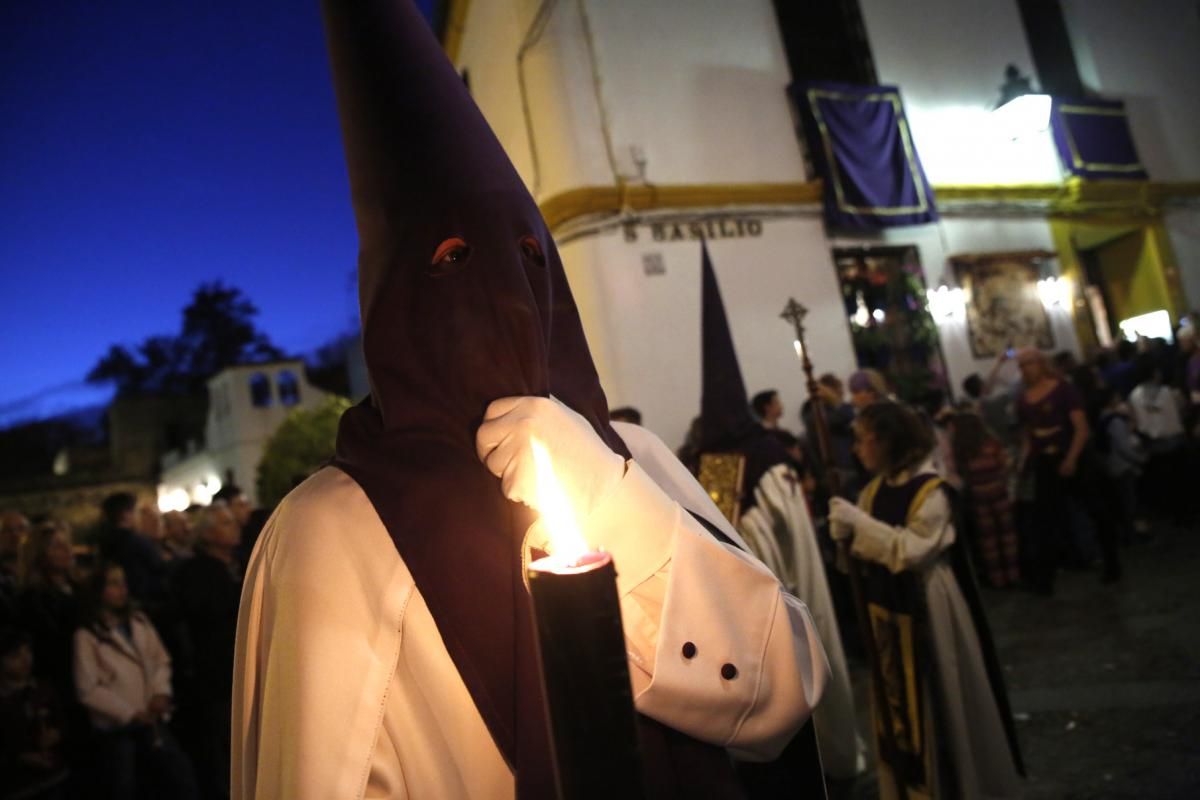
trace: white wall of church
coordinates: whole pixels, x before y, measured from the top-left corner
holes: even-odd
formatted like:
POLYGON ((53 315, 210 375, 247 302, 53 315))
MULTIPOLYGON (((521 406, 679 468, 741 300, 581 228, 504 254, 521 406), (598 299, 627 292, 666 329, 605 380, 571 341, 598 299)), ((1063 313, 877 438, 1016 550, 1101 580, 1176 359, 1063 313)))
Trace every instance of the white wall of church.
POLYGON ((1132 133, 1141 158, 1152 180, 1200 180, 1200 96, 1196 83, 1200 70, 1200 10, 1194 0, 1155 0, 1149 4, 1127 0, 1061 0, 1080 74, 1085 86, 1102 95, 1126 101, 1132 133))
POLYGON ((471 93, 520 174, 527 184, 532 183, 532 164, 518 80, 517 53, 531 15, 522 11, 517 2, 481 2, 470 4, 470 20, 464 31, 459 51, 458 66, 467 70, 471 93))
MULTIPOLYGON (((635 147, 651 185, 798 182, 807 177, 785 90, 790 78, 771 0, 587 0, 544 4, 527 0, 471 4, 458 62, 470 71, 473 94, 539 202, 565 191, 617 184, 617 176, 636 179, 635 147), (524 91, 516 63, 524 41, 524 91)), ((890 0, 860 0, 880 81, 901 87, 912 133, 932 184, 1058 183, 1063 175, 1048 132, 1001 137, 991 115, 1009 62, 1032 76, 1033 64, 1016 4, 1010 0, 923 0, 920 11, 890 0)), ((561 250, 610 404, 641 407, 648 426, 676 447, 700 406, 699 245, 695 241, 653 242, 643 226, 637 243, 627 242, 619 229, 570 240, 561 250), (643 256, 661 255, 664 274, 646 274, 643 256)), ((790 294, 812 308, 810 335, 816 369, 845 375, 856 366, 831 259, 831 248, 848 242, 829 240, 815 211, 764 220, 762 236, 714 241, 711 246, 749 393, 768 386, 780 389, 792 427, 804 392, 790 336, 777 314, 790 294)), ((937 224, 890 230, 865 243, 909 243, 918 246, 928 284, 937 286, 950 254, 1054 248, 1048 221, 1031 217, 950 217, 937 224)), ((964 376, 992 366, 972 355, 962 319, 941 325, 949 383, 956 392, 964 376)), ((1190 293, 1195 298, 1196 216, 1178 211, 1171 232, 1190 293)), ((1066 311, 1050 310, 1056 350, 1079 350, 1066 311)), ((1089 17, 1088 35, 1098 42, 1108 29, 1089 17)), ((1119 0, 1101 0, 1100 22, 1114 14, 1119 0)), ((1091 3, 1066 1, 1069 16, 1091 3)), ((1195 121, 1175 129, 1178 136, 1198 130, 1195 121)), ((749 209, 729 208, 728 214, 755 214, 749 209)), ((1103 75, 1110 63, 1101 57, 1097 67, 1103 75)), ((1138 81, 1158 80, 1150 69, 1138 81)))
MULTIPOLYGON (((681 444, 691 419, 699 413, 701 384, 701 289, 700 246, 696 241, 654 242, 643 225, 635 243, 627 242, 620 231, 574 241, 562 247, 563 258, 610 405, 634 405, 643 411, 645 424, 674 448, 681 444), (662 257, 663 274, 646 274, 642 258, 657 255, 662 257)), ((815 216, 764 220, 760 237, 711 241, 710 248, 748 394, 768 387, 780 390, 787 427, 799 429, 798 410, 806 394, 790 326, 778 317, 789 296, 809 307, 808 334, 815 370, 845 375, 856 368, 848 325, 843 313, 831 255, 819 218, 815 216)))
POLYGON ((1006 66, 1014 63, 1024 75, 1034 75, 1033 64, 1015 0, 923 0, 917 5, 886 0, 859 0, 880 83, 899 86, 914 139, 928 178, 933 184, 997 184, 1054 183, 1061 179, 1061 170, 1049 131, 1032 132, 1014 140, 999 130, 991 112, 998 100, 1006 66))
POLYGON ((747 0, 734 4, 717 0, 617 0, 551 4, 550 18, 524 55, 525 97, 532 128, 537 170, 522 114, 516 59, 519 44, 535 26, 533 10, 515 2, 472 5, 458 62, 469 70, 475 97, 539 202, 566 190, 615 184, 618 176, 635 177, 634 147, 645 161, 646 179, 658 184, 804 181, 803 160, 785 92, 789 77, 771 0, 747 0))

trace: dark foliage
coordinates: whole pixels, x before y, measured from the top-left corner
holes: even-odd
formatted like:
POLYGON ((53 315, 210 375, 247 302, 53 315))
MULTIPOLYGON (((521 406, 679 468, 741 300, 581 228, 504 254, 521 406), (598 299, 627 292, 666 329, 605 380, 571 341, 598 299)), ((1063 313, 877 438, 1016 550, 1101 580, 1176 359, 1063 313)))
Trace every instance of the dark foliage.
POLYGON ((86 376, 90 383, 114 385, 119 396, 147 392, 173 394, 203 393, 206 379, 222 369, 235 364, 258 363, 283 358, 284 354, 265 334, 257 329, 254 319, 259 311, 240 290, 217 281, 203 284, 196 290, 189 305, 183 309, 181 330, 177 335, 152 335, 131 350, 124 345, 112 345, 86 376))

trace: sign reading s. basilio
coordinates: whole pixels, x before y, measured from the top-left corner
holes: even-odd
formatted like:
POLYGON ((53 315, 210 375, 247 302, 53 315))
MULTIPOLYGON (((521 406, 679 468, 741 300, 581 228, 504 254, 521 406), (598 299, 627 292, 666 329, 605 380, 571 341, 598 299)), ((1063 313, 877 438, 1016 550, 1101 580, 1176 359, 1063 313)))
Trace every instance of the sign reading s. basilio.
POLYGON ((689 222, 657 222, 640 225, 634 224, 623 225, 624 240, 631 243, 638 242, 641 234, 640 228, 648 229, 650 241, 661 242, 690 241, 745 238, 754 238, 762 236, 763 224, 760 219, 743 217, 715 217, 689 222))

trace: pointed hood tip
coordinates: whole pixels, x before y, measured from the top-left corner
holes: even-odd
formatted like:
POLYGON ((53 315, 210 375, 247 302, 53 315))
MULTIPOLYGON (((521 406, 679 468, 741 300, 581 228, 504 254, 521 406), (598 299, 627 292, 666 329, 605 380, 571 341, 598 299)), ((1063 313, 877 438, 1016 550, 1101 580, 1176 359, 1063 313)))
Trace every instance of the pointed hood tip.
POLYGON ((720 290, 706 242, 701 241, 702 291, 702 386, 701 411, 702 449, 709 450, 717 449, 744 436, 756 426, 749 409, 745 386, 720 290))

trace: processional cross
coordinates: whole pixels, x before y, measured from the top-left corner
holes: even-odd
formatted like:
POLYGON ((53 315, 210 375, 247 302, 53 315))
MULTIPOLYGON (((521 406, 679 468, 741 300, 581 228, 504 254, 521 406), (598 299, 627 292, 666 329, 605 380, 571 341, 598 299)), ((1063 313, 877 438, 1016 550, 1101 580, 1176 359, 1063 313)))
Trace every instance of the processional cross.
MULTIPOLYGON (((824 412, 824 402, 820 396, 805 338, 804 320, 809 310, 790 296, 780 316, 792 324, 799 348, 802 368, 805 375, 813 430, 817 442, 825 479, 826 488, 831 498, 839 495, 841 487, 824 412)), ((850 580, 859 628, 872 669, 872 677, 877 698, 888 698, 876 640, 866 603, 859 565, 849 552, 844 539, 838 542, 838 561, 846 567, 850 580)), ((898 798, 906 796, 905 786, 907 782, 901 776, 899 766, 902 755, 898 749, 893 726, 890 703, 885 699, 877 703, 882 719, 883 746, 890 751, 891 757, 887 760, 893 765, 892 774, 898 798)))

